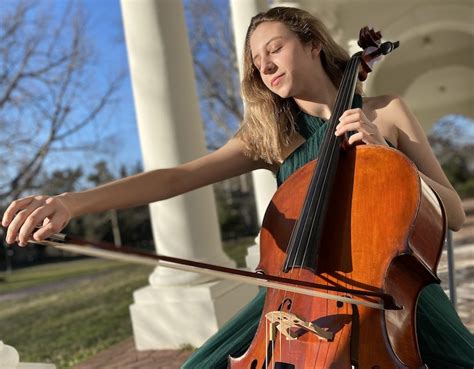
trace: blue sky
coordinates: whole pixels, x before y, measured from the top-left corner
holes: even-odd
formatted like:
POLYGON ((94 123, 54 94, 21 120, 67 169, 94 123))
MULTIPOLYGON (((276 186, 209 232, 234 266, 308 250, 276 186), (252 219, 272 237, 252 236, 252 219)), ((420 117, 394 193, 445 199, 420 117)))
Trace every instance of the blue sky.
MULTIPOLYGON (((41 0, 36 2, 27 3, 33 5, 31 14, 39 13, 43 16, 51 16, 51 32, 56 27, 67 7, 72 6, 75 12, 78 8, 84 10, 86 22, 86 37, 90 40, 89 44, 94 52, 93 67, 94 73, 92 86, 94 91, 99 91, 105 88, 107 78, 115 75, 120 71, 126 71, 126 77, 117 95, 120 102, 103 114, 98 117, 95 122, 84 129, 74 138, 67 142, 70 146, 94 137, 100 138, 100 147, 105 147, 109 149, 109 153, 101 153, 98 149, 94 152, 78 153, 73 152, 54 154, 48 157, 44 166, 48 171, 59 170, 80 166, 87 172, 93 171, 93 165, 100 160, 106 160, 109 168, 113 173, 118 174, 120 167, 124 165, 129 168, 136 168, 136 164, 141 162, 141 153, 137 129, 131 83, 129 76, 127 54, 124 38, 121 12, 119 0, 41 0), (108 142, 107 136, 113 136, 114 141, 108 142)), ((19 0, 0 0, 0 17, 2 13, 2 7, 6 11, 14 8, 19 4, 19 0)), ((218 7, 228 6, 228 0, 214 0, 218 7)), ((22 116, 23 121, 27 121, 31 117, 22 116)), ((80 112, 81 107, 77 106, 80 112)))
MULTIPOLYGON (((109 167, 113 172, 118 173, 120 166, 124 164, 130 167, 141 161, 141 154, 136 123, 131 83, 128 72, 128 64, 126 47, 124 39, 122 18, 119 0, 71 0, 75 3, 79 2, 84 8, 88 17, 87 31, 98 57, 97 73, 105 76, 113 71, 126 70, 127 75, 119 93, 120 103, 112 116, 108 117, 106 122, 100 122, 101 134, 113 134, 117 139, 116 145, 120 148, 111 156, 102 156, 109 162, 109 167)), ((59 14, 68 2, 64 0, 51 0, 59 14)), ((216 6, 228 6, 228 0, 216 0, 216 6)), ((77 164, 88 161, 79 155, 77 164)), ((90 134, 95 134, 97 128, 91 127, 90 134)), ((65 167, 70 166, 71 162, 66 162, 65 167)))
MULTIPOLYGON (((128 64, 123 32, 120 5, 119 0, 81 0, 89 16, 89 36, 92 36, 99 59, 99 69, 105 73, 109 72, 109 68, 116 70, 128 69, 128 64)), ((117 171, 121 164, 131 165, 141 160, 141 156, 132 94, 130 77, 129 79, 128 73, 119 93, 121 102, 110 119, 107 123, 107 128, 111 134, 117 134, 120 148, 110 160, 110 168, 117 171)), ((56 0, 56 4, 61 1, 56 0)))

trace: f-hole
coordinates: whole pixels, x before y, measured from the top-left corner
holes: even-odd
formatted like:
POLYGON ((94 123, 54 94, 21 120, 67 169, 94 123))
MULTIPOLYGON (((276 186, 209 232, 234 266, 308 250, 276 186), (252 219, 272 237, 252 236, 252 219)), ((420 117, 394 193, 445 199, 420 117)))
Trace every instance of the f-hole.
POLYGON ((295 369, 295 365, 281 362, 276 362, 274 368, 275 369, 295 369))

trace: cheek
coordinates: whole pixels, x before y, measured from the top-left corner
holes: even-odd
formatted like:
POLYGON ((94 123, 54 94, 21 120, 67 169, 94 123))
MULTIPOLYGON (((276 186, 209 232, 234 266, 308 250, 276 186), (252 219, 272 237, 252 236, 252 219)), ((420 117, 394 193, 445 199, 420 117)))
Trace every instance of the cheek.
POLYGON ((288 56, 285 60, 285 72, 287 75, 287 81, 291 83, 292 85, 296 83, 300 83, 306 79, 307 79, 307 72, 297 55, 288 56))
POLYGON ((264 88, 271 90, 271 86, 270 81, 271 81, 268 76, 263 75, 259 73, 255 78, 257 78, 261 81, 259 81, 264 88))
POLYGON ((299 84, 304 84, 308 82, 314 74, 314 66, 310 64, 304 62, 304 60, 295 60, 293 66, 294 64, 294 68, 292 72, 293 82, 299 84))

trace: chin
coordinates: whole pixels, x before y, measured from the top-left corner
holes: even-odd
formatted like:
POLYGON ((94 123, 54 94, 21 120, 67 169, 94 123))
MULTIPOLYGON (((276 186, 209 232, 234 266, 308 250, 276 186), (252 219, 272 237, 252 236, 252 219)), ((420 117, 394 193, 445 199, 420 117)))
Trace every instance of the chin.
POLYGON ((272 91, 276 94, 282 98, 288 98, 293 96, 288 89, 283 88, 281 89, 276 91, 272 91))

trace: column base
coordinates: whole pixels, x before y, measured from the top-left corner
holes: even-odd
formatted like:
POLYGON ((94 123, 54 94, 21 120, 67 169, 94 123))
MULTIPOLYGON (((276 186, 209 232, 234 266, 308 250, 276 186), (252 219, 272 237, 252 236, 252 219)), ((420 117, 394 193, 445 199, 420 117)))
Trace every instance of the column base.
POLYGON ((199 347, 227 321, 256 296, 258 290, 257 286, 246 285, 238 282, 225 280, 205 283, 200 285, 186 286, 157 287, 147 286, 134 292, 134 303, 130 307, 131 319, 133 328, 135 345, 138 350, 178 349, 188 345, 199 347))
POLYGON ((18 352, 13 346, 6 345, 0 340, 0 368, 3 369, 56 369, 56 366, 54 364, 34 363, 19 363, 19 356, 18 352))

